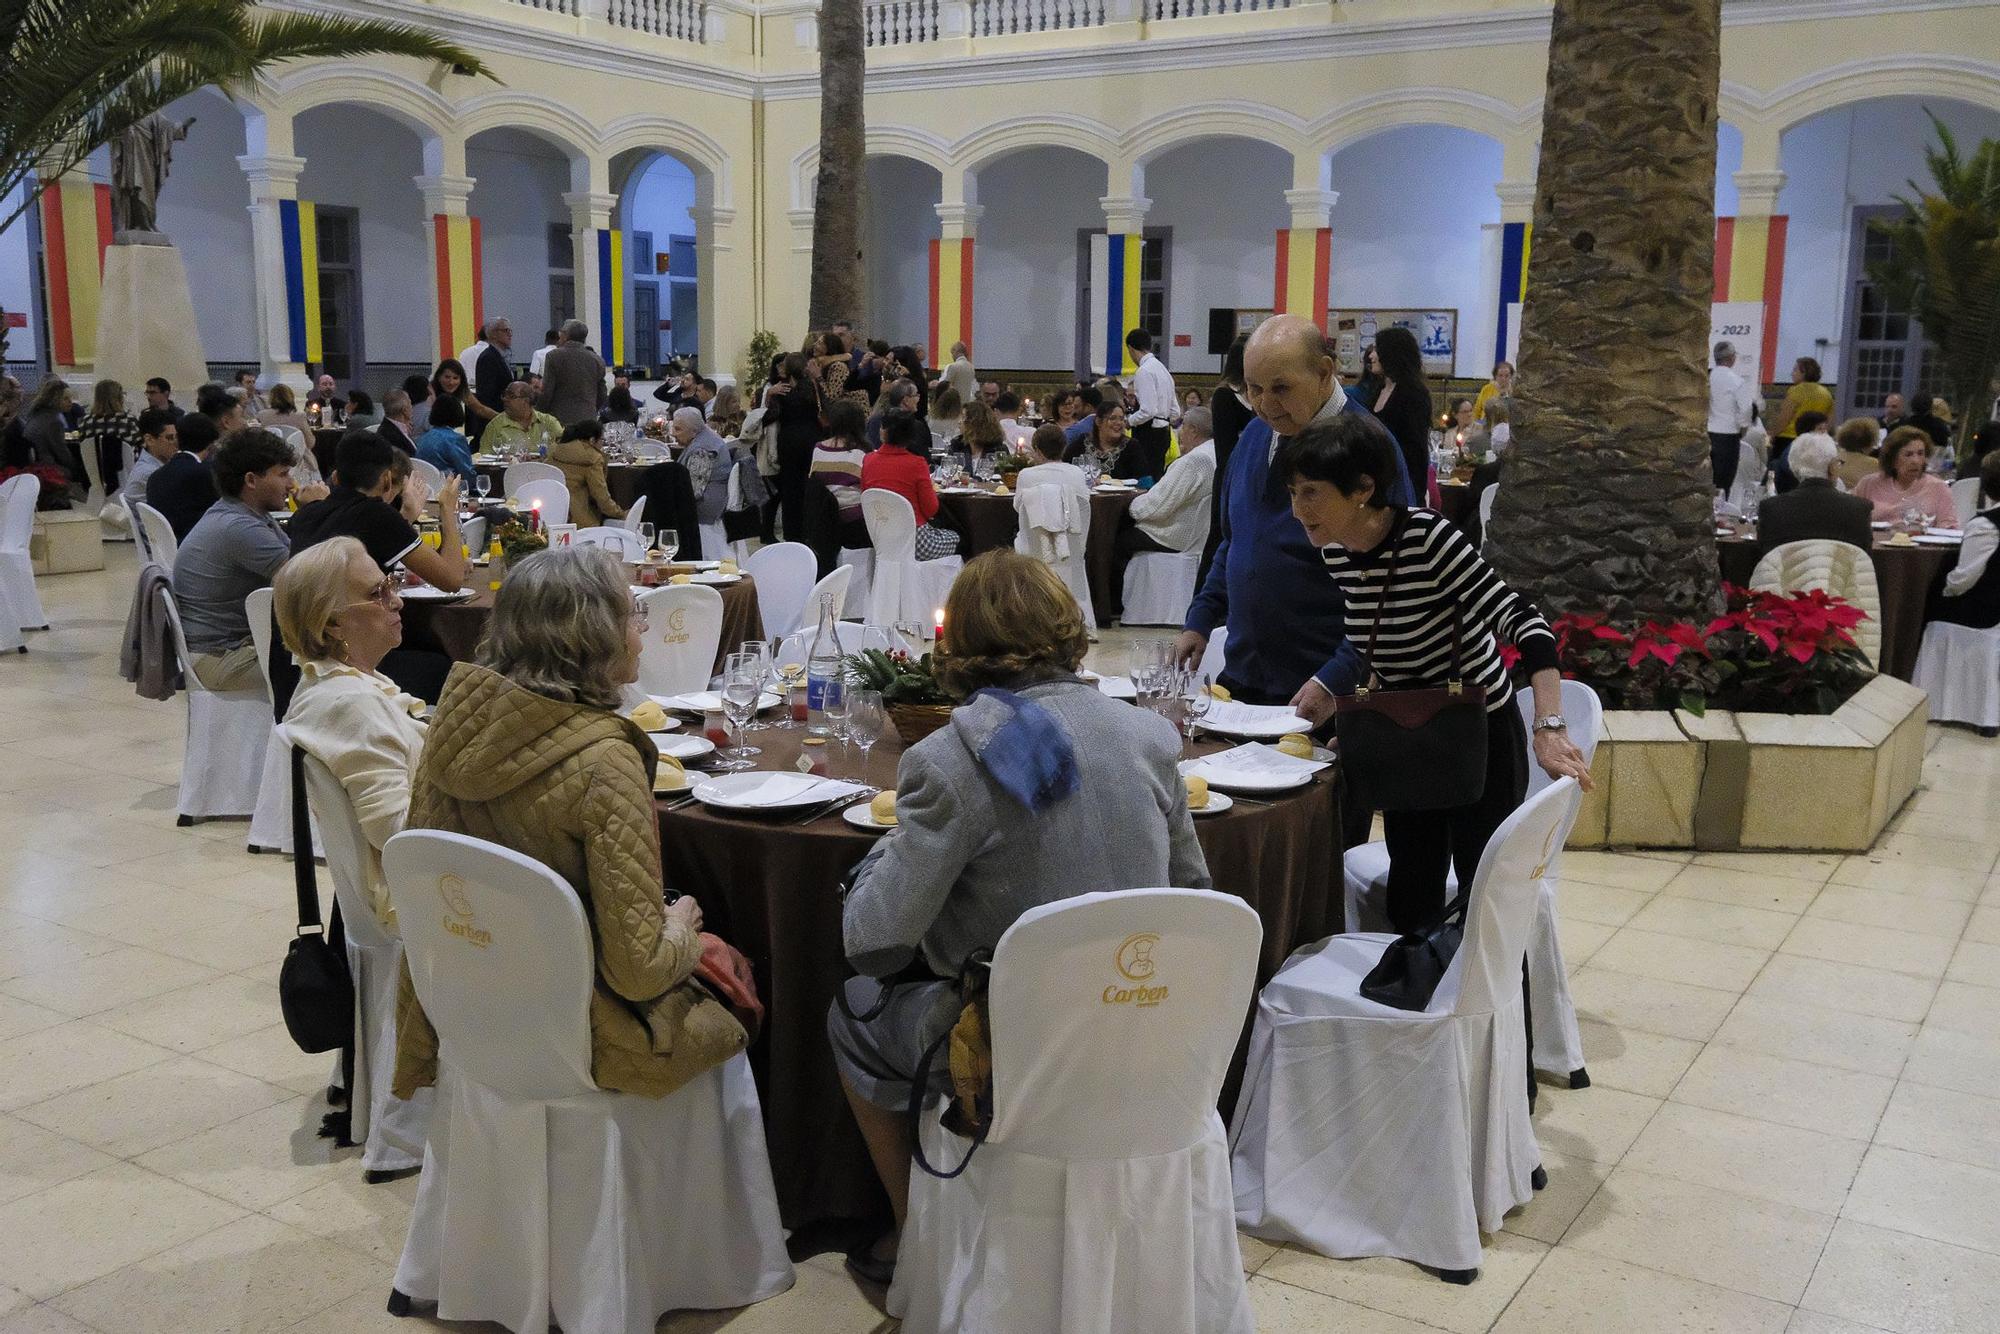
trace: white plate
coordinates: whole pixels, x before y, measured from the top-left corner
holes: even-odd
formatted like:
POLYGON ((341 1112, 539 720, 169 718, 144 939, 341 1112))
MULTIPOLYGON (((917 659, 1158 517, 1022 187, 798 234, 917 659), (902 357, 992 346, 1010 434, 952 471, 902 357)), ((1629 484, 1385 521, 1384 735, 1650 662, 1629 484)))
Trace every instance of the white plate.
POLYGON ((1285 706, 1261 706, 1247 705, 1234 701, 1219 701, 1212 704, 1209 714, 1197 723, 1201 730, 1225 736, 1253 739, 1276 739, 1291 733, 1310 733, 1314 727, 1310 721, 1292 712, 1285 706))
MULTIPOLYGON (((668 715, 660 727, 654 728, 641 728, 650 735, 658 736, 662 734, 672 732, 680 728, 684 724, 678 719, 668 715)), ((624 715, 629 718, 630 714, 624 715)))
POLYGON ((1959 537, 1928 533, 1915 536, 1913 540, 1917 544, 1926 546, 1943 547, 1956 547, 1961 545, 1962 539, 1959 537))
POLYGON ((1934 525, 1926 528, 1926 535, 1960 540, 1964 537, 1962 528, 1957 527, 1939 526, 1934 525))
POLYGON ((686 762, 701 759, 713 754, 715 750, 714 744, 702 736, 689 735, 651 734, 660 754, 686 762))
POLYGON ((1211 789, 1206 806, 1199 808, 1190 808, 1193 815, 1198 818, 1224 813, 1231 809, 1234 804, 1233 799, 1225 793, 1211 789))
POLYGON ((885 832, 898 826, 882 823, 874 818, 870 803, 859 802, 844 809, 841 813, 842 819, 852 826, 873 832, 885 832))
POLYGON ((1252 743, 1235 749, 1181 763, 1177 770, 1183 775, 1196 774, 1207 780, 1212 788, 1259 793, 1287 791, 1308 784, 1325 765, 1316 756, 1312 763, 1280 754, 1271 747, 1252 743))
POLYGON ((427 601, 444 602, 457 601, 473 597, 476 590, 464 589, 454 592, 448 592, 427 585, 413 587, 397 588, 397 594, 402 601, 427 601))
POLYGON ((851 782, 790 772, 753 770, 726 774, 706 779, 696 786, 694 795, 702 804, 719 809, 763 812, 793 810, 858 794, 866 789, 851 782))
POLYGON ((690 576, 689 583, 699 585, 726 586, 741 582, 742 574, 724 574, 716 572, 701 572, 690 576))
POLYGON ((1871 528, 1878 530, 1887 530, 1892 526, 1890 521, 1871 521, 1871 528))
POLYGON ((1136 687, 1129 676, 1101 676, 1094 682, 1101 693, 1112 698, 1133 701, 1137 698, 1136 687))
MULTIPOLYGON (((667 709, 679 712, 702 714, 723 709, 723 702, 718 692, 705 691, 682 695, 654 695, 649 697, 667 709)), ((760 712, 777 706, 780 701, 776 693, 764 692, 759 695, 758 708, 760 712)))

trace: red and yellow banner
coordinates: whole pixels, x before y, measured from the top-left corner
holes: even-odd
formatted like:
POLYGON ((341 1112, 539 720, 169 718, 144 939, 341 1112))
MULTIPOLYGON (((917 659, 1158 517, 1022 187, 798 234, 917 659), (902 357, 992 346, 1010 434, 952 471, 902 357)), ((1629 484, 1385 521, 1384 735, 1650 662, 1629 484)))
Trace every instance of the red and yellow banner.
POLYGON ((1304 229, 1294 228, 1277 230, 1274 296, 1274 312, 1281 314, 1298 314, 1310 319, 1324 331, 1327 325, 1330 302, 1329 282, 1331 238, 1331 228, 1304 229))
POLYGON ((47 183, 39 199, 52 350, 56 365, 73 367, 94 362, 104 253, 113 238, 109 186, 78 177, 47 183))
POLYGON ((1761 302, 1764 308, 1763 341, 1757 364, 1767 381, 1775 378, 1779 315, 1782 297, 1788 216, 1718 218, 1716 229, 1713 302, 1761 302))
POLYGON ((972 341, 974 238, 933 240, 929 244, 930 351, 936 363, 942 365, 949 362, 951 344, 961 341, 970 349, 972 341))
POLYGON ((439 359, 455 357, 460 350, 476 341, 483 318, 481 287, 480 224, 476 218, 438 214, 433 216, 439 335, 439 359))

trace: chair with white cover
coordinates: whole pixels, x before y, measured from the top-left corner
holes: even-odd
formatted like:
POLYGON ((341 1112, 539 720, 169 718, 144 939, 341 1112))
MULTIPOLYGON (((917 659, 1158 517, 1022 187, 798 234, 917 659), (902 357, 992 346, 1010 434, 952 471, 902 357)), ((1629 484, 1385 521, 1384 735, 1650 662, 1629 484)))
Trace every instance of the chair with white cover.
POLYGON ((814 587, 817 565, 812 549, 802 543, 787 541, 760 548, 742 569, 755 580, 766 637, 777 639, 797 628, 814 587))
POLYGON ((462 522, 460 530, 461 542, 474 557, 485 555, 488 545, 489 521, 484 514, 475 514, 462 522))
POLYGON ((1014 500, 1018 523, 1014 550, 1044 562, 1056 572, 1077 602, 1087 629, 1094 635, 1097 623, 1085 559, 1092 509, 1088 496, 1066 488, 1045 486, 1020 486, 1014 500))
MULTIPOLYGON (((1558 849, 1541 884, 1534 927, 1526 953, 1535 1068, 1579 1089, 1591 1085, 1559 938, 1556 893, 1558 849)), ((1349 848, 1344 857, 1346 906, 1345 927, 1348 932, 1389 931, 1386 905, 1389 858, 1385 843, 1375 841, 1349 848)), ((1568 723, 1567 736, 1589 764, 1603 732, 1603 706, 1596 693, 1580 681, 1562 681, 1562 712, 1568 723)), ((1527 760, 1529 797, 1554 782, 1533 757, 1532 730, 1535 714, 1532 688, 1517 691, 1514 702, 1531 734, 1527 760)), ((1455 870, 1446 868, 1446 897, 1455 896, 1458 886, 1455 870)))
POLYGON ((571 545, 601 547, 610 551, 622 561, 634 563, 644 560, 644 546, 637 533, 619 526, 607 525, 579 529, 571 535, 571 545))
MULTIPOLYGON (((252 814, 247 842, 250 853, 273 852, 289 855, 293 850, 292 807, 291 800, 290 743, 280 735, 281 729, 274 728, 265 752, 256 806, 252 814)), ((272 616, 273 588, 268 586, 252 591, 245 599, 245 610, 257 656, 260 677, 268 707, 274 703, 270 688, 272 652, 289 653, 281 644, 274 645, 272 616)), ((323 855, 323 846, 316 821, 312 825, 313 855, 323 855)))
POLYGON ((1198 549, 1185 552, 1147 552, 1133 555, 1125 571, 1122 588, 1122 625, 1180 626, 1194 597, 1202 552, 1198 549))
MULTIPOLYGON (((809 632, 817 628, 822 604, 831 599, 836 620, 840 620, 849 598, 849 585, 854 573, 852 567, 837 564, 829 574, 815 582, 803 601, 793 626, 793 632, 809 632)), ((774 635, 773 639, 782 639, 785 635, 774 635)), ((767 618, 767 631, 771 623, 767 618)))
POLYGON ((628 509, 623 519, 615 521, 616 525, 624 528, 637 535, 646 508, 648 496, 642 493, 628 509))
POLYGON ((32 473, 22 473, 0 484, 0 581, 5 583, 13 610, 21 619, 23 629, 48 629, 48 618, 39 598, 35 582, 30 548, 41 483, 32 473))
POLYGON ((1238 1223, 1255 1237, 1293 1242, 1333 1258, 1394 1257, 1430 1267, 1452 1282, 1471 1282, 1482 1260, 1481 1232, 1498 1232, 1506 1212, 1527 1202, 1544 1179, 1525 1092, 1521 969, 1536 910, 1536 885, 1567 835, 1581 802, 1577 782, 1565 777, 1529 799, 1503 822, 1483 852, 1470 896, 1463 939, 1426 1011, 1404 1011, 1361 998, 1358 987, 1396 937, 1385 934, 1336 935, 1293 953, 1258 1000, 1243 1085, 1230 1135, 1238 1223))
POLYGON ((178 540, 170 522, 163 513, 145 502, 138 502, 135 508, 138 520, 141 545, 148 558, 171 573, 177 549, 178 540))
POLYGON ((188 718, 177 807, 177 824, 186 826, 207 818, 244 818, 254 815, 262 782, 265 757, 274 723, 272 704, 266 689, 224 692, 210 690, 197 678, 174 596, 169 588, 162 593, 188 700, 188 718))
POLYGON ((1964 723, 1977 727, 1983 736, 2000 735, 2000 628, 1987 629, 1935 621, 1925 627, 1911 682, 1928 694, 1930 721, 1964 723))
POLYGON ((570 497, 567 484, 561 481, 538 478, 524 482, 519 488, 510 488, 510 495, 518 496, 523 512, 539 507, 542 526, 567 523, 569 519, 570 497))
MULTIPOLYGON (((315 825, 323 832, 325 861, 342 917, 346 953, 355 996, 353 1077, 349 1089, 349 1139, 363 1147, 362 1165, 367 1174, 404 1172, 421 1166, 436 1091, 424 1088, 405 1101, 392 1093, 397 1041, 396 1006, 403 951, 400 939, 383 928, 370 905, 366 887, 371 850, 342 783, 327 765, 308 753, 303 763, 308 800, 315 825)), ((281 725, 273 731, 286 758, 286 788, 289 797, 289 760, 293 741, 281 725)))
MULTIPOLYGON (((1254 1328, 1231 1212, 1227 1142, 1215 1106, 1253 988, 1263 929, 1253 909, 1233 895, 1183 888, 1083 894, 1030 909, 1007 930, 995 950, 989 994, 995 1115, 989 1137, 956 1180, 913 1172, 908 1216, 888 1308, 910 1330, 959 1334, 1007 1331, 1065 1334, 1246 1334, 1254 1328)), ((967 1144, 944 1129, 934 1109, 919 1128, 930 1160, 956 1165, 967 1144)))
POLYGON ((723 610, 722 596, 711 586, 690 584, 662 586, 639 594, 638 603, 648 616, 648 628, 643 632, 638 685, 643 692, 656 695, 675 695, 706 690, 713 674, 721 637, 723 610))
POLYGON ((1975 475, 1957 479, 1949 484, 1958 523, 1961 528, 1978 513, 1981 494, 1981 478, 1975 475))
POLYGON ((661 1099, 603 1091, 593 1083, 589 1010, 595 972, 591 932, 576 888, 545 866, 506 848, 436 831, 406 831, 389 840, 383 858, 414 989, 440 1039, 439 1081, 418 1191, 390 1302, 391 1313, 408 1314, 413 1302, 435 1302, 441 1320, 492 1320, 519 1334, 542 1334, 553 1325, 583 1334, 651 1334, 664 1311, 735 1308, 772 1297, 793 1284, 748 1058, 740 1053, 661 1099))
POLYGON ((865 617, 869 612, 874 566, 874 553, 872 547, 856 548, 838 548, 835 569, 847 569, 851 573, 843 605, 837 609, 838 614, 848 618, 865 617))
POLYGON ((430 495, 435 496, 441 491, 444 484, 444 473, 435 465, 421 458, 411 458, 412 474, 424 483, 430 495))
POLYGON ((724 523, 719 520, 712 523, 700 523, 697 527, 697 535, 701 547, 699 560, 717 561, 733 558, 724 523))
POLYGON ((503 474, 504 499, 522 495, 521 487, 530 481, 545 480, 563 483, 566 477, 557 465, 536 461, 509 463, 503 474))
MULTIPOLYGON (((842 655, 850 655, 872 650, 888 652, 903 646, 891 628, 840 619, 835 626, 834 638, 842 655)), ((795 664, 808 662, 814 639, 818 632, 816 624, 806 624, 779 640, 773 662, 795 664)))
POLYGON ((1497 498, 1498 482, 1487 484, 1481 491, 1477 501, 1480 529, 1483 535, 1491 523, 1492 513, 1497 498))
POLYGON ((1872 556, 1868 551, 1848 543, 1823 538, 1784 543, 1763 554, 1756 565, 1749 585, 1753 590, 1792 593, 1821 589, 1860 608, 1866 616, 1850 631, 1855 642, 1871 666, 1880 661, 1882 636, 1880 598, 1872 556))
POLYGON ((965 562, 958 554, 920 561, 915 554, 916 518, 909 501, 896 492, 878 488, 863 491, 862 510, 873 548, 873 565, 865 620, 882 626, 912 620, 931 627, 936 609, 944 606, 951 585, 965 562))

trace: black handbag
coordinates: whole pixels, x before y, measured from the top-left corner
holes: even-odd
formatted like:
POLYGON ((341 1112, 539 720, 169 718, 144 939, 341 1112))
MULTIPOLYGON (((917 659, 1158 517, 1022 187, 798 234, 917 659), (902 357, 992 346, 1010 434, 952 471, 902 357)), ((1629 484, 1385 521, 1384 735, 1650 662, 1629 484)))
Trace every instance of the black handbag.
POLYGON ((1399 1010, 1420 1011, 1427 1009, 1462 940, 1468 896, 1463 891, 1449 904, 1442 919, 1424 928, 1400 936, 1386 947, 1379 961, 1363 979, 1358 990, 1364 998, 1399 1010))
MULTIPOLYGON (((1335 722, 1343 779, 1362 807, 1386 811, 1442 810, 1467 805, 1481 797, 1486 780, 1488 727, 1484 687, 1463 684, 1460 657, 1463 609, 1453 604, 1449 677, 1445 686, 1391 690, 1364 684, 1354 694, 1335 697, 1335 722)), ((1366 650, 1371 674, 1383 616, 1394 581, 1400 552, 1400 526, 1390 531, 1391 555, 1366 650)))
POLYGON ((314 1053, 350 1047, 353 1041, 354 995, 336 903, 331 931, 322 931, 303 768, 304 751, 294 745, 291 758, 294 866, 299 925, 280 970, 279 989, 281 1008, 288 1033, 303 1052, 314 1053))

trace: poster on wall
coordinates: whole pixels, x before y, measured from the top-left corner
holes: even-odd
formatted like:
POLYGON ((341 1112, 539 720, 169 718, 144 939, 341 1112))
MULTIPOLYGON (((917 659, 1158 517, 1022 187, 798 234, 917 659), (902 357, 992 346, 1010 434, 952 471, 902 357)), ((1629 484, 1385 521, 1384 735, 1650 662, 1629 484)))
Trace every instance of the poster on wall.
POLYGON ((1761 302, 1718 302, 1711 305, 1711 319, 1710 352, 1717 342, 1728 341, 1734 345, 1737 355, 1734 369, 1749 383, 1762 385, 1767 377, 1766 369, 1757 365, 1764 338, 1765 305, 1761 302))
POLYGON ((1329 325, 1335 343, 1337 363, 1342 376, 1352 377, 1361 374, 1363 352, 1382 328, 1405 328, 1417 338, 1426 375, 1446 377, 1456 376, 1458 310, 1334 309, 1329 312, 1329 325))

